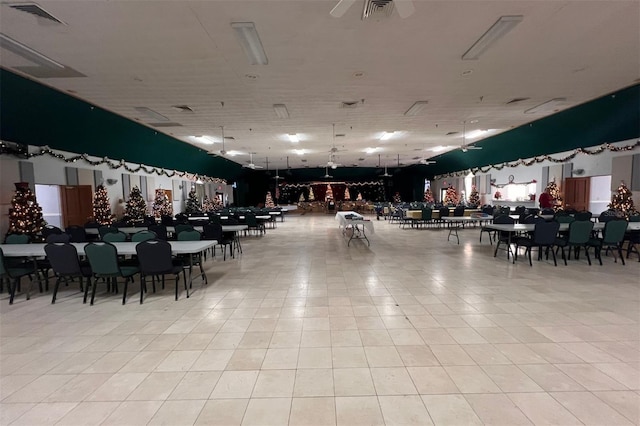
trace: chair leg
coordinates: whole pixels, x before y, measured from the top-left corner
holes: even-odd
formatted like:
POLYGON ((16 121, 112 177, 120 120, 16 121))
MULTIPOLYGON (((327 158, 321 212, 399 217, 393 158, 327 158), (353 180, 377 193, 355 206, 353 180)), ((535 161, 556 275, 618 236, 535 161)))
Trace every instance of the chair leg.
POLYGON ((588 248, 586 245, 584 248, 585 255, 587 259, 589 266, 591 266, 591 260, 589 255, 588 248))
POLYGON ((551 252, 552 250, 552 254, 554 262, 554 266, 558 267, 557 266, 557 261, 555 253, 552 249, 551 252))
POLYGON ((61 279, 61 278, 59 275, 55 283, 52 298, 52 304, 55 304, 57 294, 61 279))
MULTIPOLYGON (((564 262, 565 266, 567 266, 567 259, 565 255, 565 252, 563 247, 560 247, 562 255, 562 258, 564 262)), ((554 256, 555 258, 555 253, 553 254, 554 256)))
MULTIPOLYGON (((94 304, 96 289, 97 285, 97 277, 96 277, 93 282, 92 285, 92 293, 90 302, 90 306, 94 304)), ((108 281, 107 282, 108 284, 108 281)))
MULTIPOLYGON (((179 290, 178 281, 176 281, 175 292, 175 298, 176 302, 178 300, 179 290)), ((187 288, 186 275, 186 271, 183 269, 182 273, 183 271, 185 289, 187 288)))
POLYGON ((144 293, 147 291, 146 282, 146 276, 142 274, 141 273, 140 280, 140 304, 143 304, 144 293))
POLYGON ((619 244, 617 248, 618 253, 623 265, 625 265, 625 262, 624 257, 622 251, 621 245, 619 244))
POLYGON ((175 287, 176 295, 178 294, 179 280, 179 275, 180 275, 179 273, 175 275, 175 287))
POLYGON ((19 284, 19 278, 16 278, 13 283, 13 287, 11 284, 11 280, 10 279, 8 283, 9 287, 10 299, 9 301, 10 305, 13 304, 14 299, 16 290, 19 284))
POLYGON ((87 283, 84 290, 83 304, 86 304, 88 295, 89 288, 91 283, 91 277, 88 277, 87 279, 87 283))
POLYGON ((528 252, 528 258, 530 265, 531 267, 532 265, 532 259, 531 255, 532 249, 533 247, 531 246, 529 247, 527 247, 526 252, 528 252))
POLYGON ((603 265, 601 257, 601 248, 596 247, 595 250, 595 254, 599 261, 600 266, 602 266, 603 265))

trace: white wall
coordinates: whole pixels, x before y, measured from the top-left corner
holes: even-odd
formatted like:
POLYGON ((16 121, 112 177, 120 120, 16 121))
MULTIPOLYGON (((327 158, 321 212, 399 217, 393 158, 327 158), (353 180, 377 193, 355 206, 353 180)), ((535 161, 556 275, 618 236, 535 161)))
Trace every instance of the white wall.
POLYGON ((47 185, 35 184, 35 190, 36 198, 42 209, 44 219, 48 224, 59 227, 62 227, 62 215, 60 199, 60 193, 59 186, 55 185, 47 185))
MULTIPOLYGON (((536 207, 538 197, 544 189, 542 185, 542 171, 545 166, 549 166, 549 181, 555 180, 560 187, 562 183, 562 164, 555 163, 550 161, 545 161, 528 167, 523 165, 513 168, 506 167, 501 170, 491 169, 488 173, 499 185, 509 182, 509 176, 513 174, 515 182, 526 182, 536 179, 536 207)), ((617 157, 630 156, 639 153, 640 149, 637 148, 631 151, 614 152, 608 151, 595 155, 579 154, 570 161, 573 165, 573 170, 583 169, 584 173, 576 177, 612 176, 612 159, 617 157)), ((612 191, 600 188, 591 196, 591 200, 595 202, 594 209, 601 210, 602 205, 606 205, 610 202, 612 191)), ((501 204, 492 198, 496 190, 504 191, 495 187, 491 187, 491 193, 481 193, 481 200, 483 204, 501 204)), ((438 188, 442 186, 442 181, 446 181, 455 185, 456 179, 450 177, 431 182, 438 188)), ((634 190, 633 197, 636 207, 640 206, 640 192, 634 190)), ((611 144, 615 146, 624 146, 634 144, 636 139, 611 144)), ((551 154, 552 159, 565 157, 574 151, 551 154)), ((477 175, 484 179, 487 174, 479 173, 477 175)), ((624 181, 629 186, 631 176, 624 181)), ((611 182, 616 187, 619 182, 611 182)), ((596 179, 595 183, 602 183, 596 179)), ((528 203, 516 203, 526 205, 528 203)), ((507 203, 502 204, 515 204, 507 203)))
MULTIPOLYGON (((81 160, 74 163, 69 163, 44 155, 25 160, 9 156, 0 156, 0 235, 4 235, 8 228, 8 212, 15 188, 13 183, 20 181, 18 162, 23 160, 34 164, 35 183, 46 185, 66 185, 65 167, 75 167, 79 169, 80 184, 89 184, 93 186, 93 170, 100 170, 107 190, 113 212, 118 216, 123 216, 125 203, 122 174, 130 174, 124 168, 116 169, 111 169, 105 164, 97 166, 93 166, 81 160), (110 185, 106 183, 108 179, 118 180, 116 184, 110 185)), ((140 181, 139 176, 148 176, 148 193, 147 199, 150 210, 153 203, 155 189, 159 188, 168 189, 174 189, 173 181, 176 181, 180 186, 185 178, 177 178, 173 179, 165 176, 151 175, 141 171, 133 177, 132 181, 140 181)), ((184 211, 185 201, 181 191, 173 191, 174 198, 173 202, 174 214, 184 211)), ((217 184, 216 188, 221 185, 225 193, 233 193, 230 185, 217 184)), ((78 154, 56 150, 55 152, 68 157, 78 154)), ((139 164, 127 163, 129 167, 135 168, 139 164)), ((101 160, 96 157, 89 157, 92 161, 101 160)))

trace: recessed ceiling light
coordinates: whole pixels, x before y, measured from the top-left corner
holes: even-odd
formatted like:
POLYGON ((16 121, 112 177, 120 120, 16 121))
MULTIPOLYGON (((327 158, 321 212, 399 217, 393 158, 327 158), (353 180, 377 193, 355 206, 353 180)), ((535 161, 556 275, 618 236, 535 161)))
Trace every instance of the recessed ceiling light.
POLYGON ((384 141, 388 140, 392 138, 396 132, 395 131, 385 132, 387 131, 383 132, 379 139, 382 141, 384 141))
POLYGON ((465 60, 475 60, 490 47, 510 31, 523 20, 523 15, 516 15, 514 16, 501 16, 477 41, 463 54, 462 59, 465 60))
POLYGON ((470 120, 469 123, 472 124, 478 123, 480 121, 477 119, 472 119, 474 120, 470 120))
POLYGON ((367 154, 372 154, 378 151, 380 149, 376 147, 371 148, 371 147, 368 148, 367 148, 363 151, 367 154))
POLYGON ((208 145, 214 144, 216 141, 213 137, 204 135, 200 135, 198 136, 189 136, 189 138, 196 142, 208 145))
POLYGON ((25 45, 2 33, 0 33, 0 46, 29 61, 43 67, 56 70, 64 70, 66 66, 25 45))
POLYGON ((438 146, 431 148, 431 151, 436 152, 440 152, 445 150, 449 148, 448 146, 444 146, 440 145, 441 146, 438 146))
POLYGON ((135 110, 139 113, 145 116, 145 118, 152 120, 154 122, 161 122, 170 121, 169 118, 147 107, 134 107, 135 110))
POLYGON ((287 135, 290 141, 290 142, 294 143, 298 143, 299 142, 299 138, 297 134, 289 134, 287 135))
POLYGON ((301 156, 305 154, 305 150, 303 149, 294 149, 293 152, 298 155, 301 156))
POLYGON ((417 101, 403 114, 406 116, 415 116, 419 114, 426 106, 428 103, 428 101, 417 101))
POLYGON ((268 60, 255 26, 254 22, 234 22, 230 25, 235 31, 239 41, 251 65, 268 65, 268 60))
POLYGON ((477 129, 479 130, 475 130, 465 133, 467 134, 462 136, 465 136, 467 140, 468 139, 475 139, 488 136, 490 133, 494 133, 499 129, 477 129))
POLYGON ((533 114, 538 113, 549 112, 553 111, 557 109, 566 102, 566 98, 555 98, 548 101, 529 109, 524 111, 525 114, 533 114))

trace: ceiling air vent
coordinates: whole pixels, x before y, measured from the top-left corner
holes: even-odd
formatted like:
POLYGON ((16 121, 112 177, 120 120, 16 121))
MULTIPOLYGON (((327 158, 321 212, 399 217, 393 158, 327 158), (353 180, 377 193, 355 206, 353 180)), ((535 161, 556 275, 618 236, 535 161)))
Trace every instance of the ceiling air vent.
POLYGON ((193 108, 187 105, 173 105, 172 108, 182 112, 194 112, 193 108))
POLYGON ((369 18, 382 17, 389 17, 393 11, 394 5, 392 0, 365 0, 365 3, 363 11, 362 20, 369 18))
POLYGON ((339 138, 346 137, 346 134, 335 134, 335 138, 339 138))
POLYGON ((515 98, 511 100, 506 103, 507 105, 512 104, 518 103, 527 100, 531 98, 525 97, 523 98, 515 98))
POLYGON ((151 126, 160 128, 169 127, 182 127, 182 124, 174 122, 163 122, 159 123, 147 123, 151 126))
POLYGON ((344 101, 346 102, 341 102, 340 107, 340 108, 345 109, 353 109, 357 108, 357 107, 360 102, 358 101, 344 101))
POLYGON ((446 133, 446 136, 454 135, 460 133, 457 131, 454 131, 446 133))
POLYGON ((19 4, 10 4, 9 7, 24 12, 28 13, 35 16, 39 18, 45 19, 54 23, 66 25, 64 22, 55 17, 51 14, 38 5, 34 3, 21 3, 19 4))

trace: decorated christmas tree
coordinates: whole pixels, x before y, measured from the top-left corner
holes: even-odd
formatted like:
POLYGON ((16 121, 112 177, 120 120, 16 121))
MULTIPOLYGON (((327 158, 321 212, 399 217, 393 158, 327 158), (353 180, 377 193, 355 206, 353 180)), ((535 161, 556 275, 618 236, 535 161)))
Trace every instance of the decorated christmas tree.
POLYGON ((305 202, 304 193, 301 193, 299 198, 298 202, 301 203, 305 202))
POLYGON ((362 201, 363 199, 362 194, 359 192, 356 199, 358 201, 362 201))
POLYGON ((333 192, 331 188, 330 184, 327 184, 327 189, 326 191, 325 200, 332 200, 333 198, 333 192))
POLYGON ((448 205, 457 205, 459 201, 459 197, 457 192, 455 188, 453 186, 449 186, 446 191, 445 196, 443 203, 443 204, 448 205))
POLYGON ((202 205, 202 211, 205 213, 213 212, 215 209, 215 205, 212 199, 211 199, 206 195, 204 195, 202 205))
POLYGON ((154 203, 152 207, 153 211, 155 217, 168 216, 173 216, 173 208, 172 203, 165 191, 162 189, 156 189, 154 203))
POLYGON ((268 208, 274 208, 275 206, 274 202, 273 201, 272 196, 270 191, 269 190, 266 194, 265 203, 265 207, 268 208))
POLYGON ((193 189, 188 193, 188 198, 186 202, 186 213, 189 214, 195 214, 200 213, 202 212, 200 203, 199 202, 195 189, 193 189))
POLYGON ((423 201, 427 203, 432 204, 435 202, 433 195, 433 194, 430 188, 427 188, 426 192, 425 190, 423 201))
POLYGON ((479 206, 480 202, 480 196, 475 185, 472 185, 471 193, 470 194, 468 200, 468 204, 475 207, 479 206))
POLYGON ((96 189, 94 196, 93 203, 93 215, 95 222, 101 225, 110 225, 112 222, 112 216, 108 194, 106 189, 103 185, 99 185, 96 189))
POLYGON ((344 200, 346 201, 350 201, 351 200, 349 188, 345 188, 344 200))
POLYGON ((213 200, 214 208, 216 211, 221 209, 224 207, 222 199, 222 195, 218 196, 219 195, 216 195, 213 200))
POLYGON ((554 210, 557 210, 561 208, 562 202, 563 201, 560 194, 560 190, 556 183, 555 182, 555 178, 553 181, 549 182, 545 190, 548 190, 549 195, 552 197, 552 201, 554 206, 554 210))
POLYGON ((313 193, 313 189, 310 185, 309 190, 308 201, 310 201, 310 202, 315 200, 314 191, 313 193))
POLYGON ((631 192, 625 184, 624 182, 621 182, 617 189, 617 191, 613 194, 611 203, 607 206, 610 208, 621 212, 627 217, 637 212, 635 208, 634 203, 631 192))
POLYGON ((9 211, 9 227, 8 234, 38 234, 46 224, 43 218, 42 210, 37 201, 35 195, 31 190, 28 183, 25 182, 15 183, 16 191, 12 199, 9 211))
POLYGON ((147 214, 147 204, 142 195, 140 189, 135 185, 131 190, 130 194, 129 199, 126 203, 125 211, 125 215, 127 219, 130 223, 136 224, 144 222, 144 218, 147 214))
POLYGON ((398 204, 402 202, 401 197, 399 193, 400 192, 396 192, 393 198, 393 202, 396 204, 398 204))

